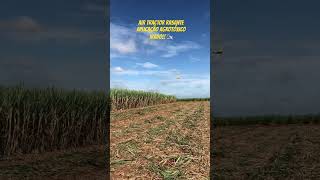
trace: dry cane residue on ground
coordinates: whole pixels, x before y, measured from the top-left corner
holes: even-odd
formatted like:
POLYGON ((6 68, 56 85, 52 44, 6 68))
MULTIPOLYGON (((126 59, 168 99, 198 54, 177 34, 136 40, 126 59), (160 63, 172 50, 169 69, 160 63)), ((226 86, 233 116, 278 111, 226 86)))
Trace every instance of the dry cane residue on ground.
POLYGON ((213 178, 216 179, 320 179, 320 126, 316 124, 293 124, 291 125, 255 125, 233 126, 218 127, 214 129, 214 145, 211 151, 214 159, 213 166, 214 170, 213 178))
POLYGON ((42 180, 51 179, 66 180, 64 179, 77 180, 88 180, 92 179, 97 180, 105 180, 107 174, 104 155, 103 146, 90 146, 92 147, 79 148, 76 150, 49 152, 44 153, 40 154, 31 154, 16 156, 5 159, 0 160, 0 180, 4 180, 37 179, 42 180))
POLYGON ((205 179, 209 179, 209 174, 210 164, 209 160, 210 132, 210 112, 209 101, 195 102, 179 102, 129 110, 112 112, 111 117, 111 128, 110 132, 111 136, 111 179, 205 179))

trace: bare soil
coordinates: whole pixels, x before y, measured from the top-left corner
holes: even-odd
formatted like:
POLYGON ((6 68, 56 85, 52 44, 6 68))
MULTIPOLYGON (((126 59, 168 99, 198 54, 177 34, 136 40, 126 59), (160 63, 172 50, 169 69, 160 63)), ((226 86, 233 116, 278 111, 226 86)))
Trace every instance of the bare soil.
POLYGON ((12 180, 27 179, 59 179, 63 180, 67 179, 73 180, 92 179, 96 180, 101 179, 106 180, 106 176, 107 172, 104 157, 103 146, 91 146, 93 147, 81 148, 71 151, 50 152, 39 154, 32 154, 16 156, 0 160, 0 180, 8 179, 12 180))
POLYGON ((320 125, 315 124, 301 125, 266 125, 232 126, 218 127, 214 129, 214 145, 211 151, 214 159, 213 165, 213 178, 216 179, 299 179, 320 179, 320 125))

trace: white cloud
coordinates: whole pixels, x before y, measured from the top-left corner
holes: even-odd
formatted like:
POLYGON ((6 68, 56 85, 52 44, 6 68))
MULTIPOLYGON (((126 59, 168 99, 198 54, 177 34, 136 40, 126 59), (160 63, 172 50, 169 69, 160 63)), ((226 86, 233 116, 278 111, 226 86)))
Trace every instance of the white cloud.
POLYGON ((112 88, 116 87, 147 91, 152 90, 162 93, 167 94, 174 95, 179 98, 204 97, 210 97, 210 74, 205 74, 183 73, 176 69, 160 70, 150 70, 146 69, 142 70, 132 69, 126 69, 122 67, 118 66, 111 68, 112 77, 111 80, 111 86, 112 88), (127 76, 142 76, 140 77, 133 78, 128 81, 127 76), (148 76, 153 77, 152 79, 146 77, 148 76), (181 78, 176 78, 179 76, 181 78))
POLYGON ((115 71, 113 72, 123 72, 124 70, 124 69, 120 67, 116 67, 112 69, 115 71))
POLYGON ((111 68, 111 73, 114 75, 123 76, 121 75, 126 75, 147 76, 164 77, 170 78, 174 77, 174 79, 179 72, 175 69, 163 70, 139 70, 125 69, 121 67, 118 66, 118 67, 111 68))
POLYGON ((179 86, 190 87, 197 88, 208 85, 209 87, 210 83, 210 80, 208 79, 200 79, 194 78, 192 79, 182 79, 166 80, 162 80, 161 83, 162 85, 179 86))
POLYGON ((131 81, 128 81, 124 79, 115 79, 111 81, 111 88, 118 87, 139 90, 148 91, 153 90, 161 93, 173 95, 177 96, 179 98, 206 97, 210 97, 210 76, 206 75, 188 74, 189 75, 184 74, 185 79, 175 79, 175 76, 164 77, 158 80, 142 79, 135 79, 131 81))
POLYGON ((201 46, 196 43, 190 41, 186 41, 181 43, 165 46, 165 51, 166 51, 164 55, 161 56, 167 58, 168 58, 178 55, 180 53, 194 49, 196 49, 201 48, 199 47, 201 46))
POLYGON ((144 68, 150 69, 153 68, 157 68, 158 66, 158 65, 148 62, 144 62, 146 63, 137 63, 135 64, 144 68))
POLYGON ((134 26, 132 28, 112 23, 110 25, 110 33, 111 53, 114 53, 113 57, 121 57, 115 54, 123 55, 136 53, 143 54, 153 54, 157 53, 161 55, 158 55, 165 58, 170 58, 178 55, 181 53, 200 48, 200 45, 194 42, 190 41, 177 42, 167 41, 162 41, 150 40, 147 33, 140 33, 136 32, 134 26))
POLYGON ((199 98, 206 97, 210 97, 210 80, 209 76, 205 77, 197 77, 193 75, 190 76, 194 76, 193 78, 183 79, 175 79, 161 80, 160 82, 161 86, 159 86, 159 90, 164 93, 176 95, 177 97, 182 98, 201 97, 199 98))
POLYGON ((197 43, 190 41, 185 41, 177 43, 174 43, 170 41, 158 41, 146 39, 143 42, 144 45, 148 47, 146 48, 145 49, 146 53, 151 54, 155 53, 159 53, 162 54, 161 57, 168 58, 170 58, 178 55, 184 52, 191 51, 189 50, 199 49, 201 46, 197 43))
POLYGON ((156 47, 162 44, 160 43, 162 42, 155 40, 151 40, 148 38, 144 38, 142 42, 143 42, 144 45, 148 45, 151 46, 156 47))
POLYGON ((111 80, 110 83, 111 88, 118 88, 127 89, 128 88, 126 84, 129 83, 122 80, 111 80))
POLYGON ((118 41, 113 39, 112 41, 111 39, 111 49, 113 49, 117 51, 122 54, 124 54, 133 53, 137 51, 136 44, 134 40, 135 39, 130 39, 125 41, 125 42, 118 41))
POLYGON ((110 26, 110 47, 114 54, 116 53, 123 54, 133 53, 137 51, 137 46, 135 34, 132 30, 124 26, 117 25, 113 23, 111 23, 110 26))
POLYGON ((198 58, 194 57, 191 55, 189 56, 190 62, 199 62, 201 60, 198 58))
POLYGON ((116 67, 112 68, 111 69, 111 73, 115 74, 116 75, 137 75, 140 73, 137 71, 133 70, 125 69, 119 66, 116 67))

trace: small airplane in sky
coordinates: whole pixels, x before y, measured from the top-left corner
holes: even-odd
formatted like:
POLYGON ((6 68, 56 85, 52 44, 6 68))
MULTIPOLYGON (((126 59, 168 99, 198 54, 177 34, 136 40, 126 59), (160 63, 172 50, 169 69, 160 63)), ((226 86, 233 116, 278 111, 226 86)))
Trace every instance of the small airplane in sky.
MULTIPOLYGON (((219 56, 223 54, 223 50, 221 49, 219 50, 213 51, 214 56, 215 55, 219 55, 219 56)), ((212 79, 214 79, 215 81, 216 77, 216 73, 214 70, 212 79)))
POLYGON ((213 54, 222 55, 223 54, 223 50, 216 50, 218 51, 213 51, 213 54))
POLYGON ((177 81, 178 80, 182 78, 179 72, 178 74, 177 72, 176 77, 177 81))

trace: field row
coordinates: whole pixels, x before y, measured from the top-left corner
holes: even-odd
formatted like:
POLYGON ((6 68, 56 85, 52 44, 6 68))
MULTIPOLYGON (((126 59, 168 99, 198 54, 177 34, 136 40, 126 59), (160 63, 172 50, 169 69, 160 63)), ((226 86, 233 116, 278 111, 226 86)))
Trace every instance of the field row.
POLYGON ((209 106, 209 102, 180 102, 163 105, 158 106, 154 109, 150 107, 126 111, 112 114, 111 125, 111 165, 112 177, 116 179, 136 178, 149 179, 184 179, 188 178, 203 179, 209 177, 209 106))

